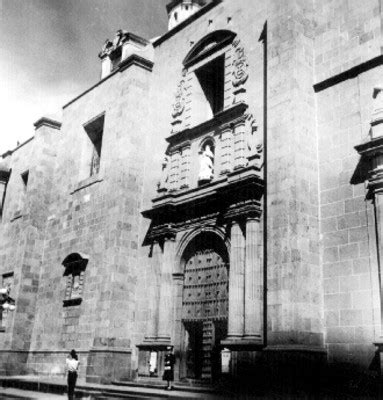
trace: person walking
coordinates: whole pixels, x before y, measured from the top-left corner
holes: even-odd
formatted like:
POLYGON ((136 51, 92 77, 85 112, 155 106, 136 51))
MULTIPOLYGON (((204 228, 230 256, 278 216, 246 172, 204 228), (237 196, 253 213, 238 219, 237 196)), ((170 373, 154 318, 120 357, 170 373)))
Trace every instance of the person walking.
POLYGON ((75 350, 73 348, 69 354, 66 360, 67 381, 68 387, 68 400, 73 400, 74 398, 74 394, 77 377, 79 364, 78 357, 78 356, 75 350))
POLYGON ((163 380, 167 380, 167 385, 166 390, 171 390, 172 388, 171 383, 174 379, 174 371, 175 357, 172 351, 173 347, 172 346, 168 346, 167 348, 167 352, 165 356, 164 363, 164 369, 163 380))

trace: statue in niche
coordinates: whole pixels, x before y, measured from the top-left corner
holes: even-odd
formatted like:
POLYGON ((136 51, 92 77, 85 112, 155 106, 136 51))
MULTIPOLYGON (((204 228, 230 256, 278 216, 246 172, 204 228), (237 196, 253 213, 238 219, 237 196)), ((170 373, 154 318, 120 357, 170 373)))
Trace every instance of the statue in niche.
POLYGON ((211 145, 210 144, 206 144, 203 151, 201 156, 200 169, 199 176, 198 178, 199 182, 208 182, 212 180, 214 175, 214 154, 211 149, 211 145))
POLYGON ((160 192, 167 191, 168 187, 167 188, 168 182, 168 167, 169 159, 167 155, 166 154, 162 163, 162 169, 161 178, 157 185, 157 192, 160 192))

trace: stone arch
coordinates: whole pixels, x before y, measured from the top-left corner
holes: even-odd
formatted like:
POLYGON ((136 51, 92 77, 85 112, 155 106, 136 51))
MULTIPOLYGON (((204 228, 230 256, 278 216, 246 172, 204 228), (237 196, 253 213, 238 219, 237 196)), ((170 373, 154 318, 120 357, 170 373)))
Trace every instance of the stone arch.
POLYGON ((205 146, 209 143, 214 150, 216 146, 215 140, 213 136, 209 135, 210 136, 205 137, 200 141, 199 146, 199 152, 203 151, 205 146))
POLYGON ((178 259, 183 278, 182 292, 181 317, 183 337, 181 350, 184 354, 183 368, 186 378, 208 380, 215 380, 220 372, 220 341, 227 337, 229 273, 229 244, 222 230, 212 226, 205 227, 196 229, 185 236, 178 249, 178 259))
POLYGON ((199 235, 205 232, 210 232, 216 235, 225 243, 228 254, 230 250, 230 238, 226 234, 223 228, 221 228, 211 225, 207 225, 202 227, 198 227, 187 233, 180 239, 177 249, 176 254, 176 265, 179 265, 180 271, 178 272, 182 272, 181 266, 182 262, 182 258, 185 251, 187 247, 192 241, 195 238, 199 235))
POLYGON ((229 30, 216 30, 203 37, 200 41, 198 41, 188 53, 183 62, 183 65, 187 68, 192 65, 211 54, 212 54, 232 42, 237 34, 229 30))

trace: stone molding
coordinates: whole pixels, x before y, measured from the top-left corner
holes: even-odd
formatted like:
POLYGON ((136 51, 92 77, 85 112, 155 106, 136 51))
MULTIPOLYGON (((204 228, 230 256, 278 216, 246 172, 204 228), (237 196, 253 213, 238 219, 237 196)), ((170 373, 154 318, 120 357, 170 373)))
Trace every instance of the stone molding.
POLYGON ((195 64, 215 53, 224 48, 232 42, 237 34, 229 30, 217 30, 210 33, 205 36, 198 42, 193 47, 189 52, 185 58, 183 62, 184 68, 189 68, 195 64))
POLYGON ((201 187, 183 191, 167 193, 161 197, 154 200, 152 208, 142 212, 143 217, 153 220, 144 240, 144 245, 148 245, 154 241, 159 241, 170 234, 174 236, 180 231, 193 224, 201 226, 203 221, 221 218, 228 220, 239 218, 245 218, 247 214, 252 217, 261 217, 261 204, 260 200, 264 193, 263 180, 259 177, 259 172, 255 167, 249 166, 234 172, 219 180, 201 187))
POLYGON ((228 123, 230 124, 236 124, 242 118, 246 118, 244 114, 248 107, 247 103, 240 102, 227 109, 224 110, 218 113, 211 119, 193 127, 181 131, 173 134, 166 138, 166 141, 171 145, 169 146, 174 146, 178 143, 184 140, 190 140, 200 135, 204 132, 208 132, 213 130, 228 123))
POLYGON ((133 54, 128 57, 120 62, 118 66, 117 71, 122 72, 132 66, 137 66, 142 68, 150 72, 152 72, 152 71, 154 64, 152 61, 140 56, 136 54, 133 54))
POLYGON ((155 48, 184 28, 192 23, 197 19, 205 14, 213 8, 220 4, 224 0, 212 0, 211 2, 202 8, 185 20, 179 24, 159 38, 152 44, 155 48))
POLYGON ((62 125, 62 123, 52 119, 45 117, 43 117, 39 119, 34 123, 34 126, 36 130, 43 126, 46 126, 50 128, 60 130, 62 125))

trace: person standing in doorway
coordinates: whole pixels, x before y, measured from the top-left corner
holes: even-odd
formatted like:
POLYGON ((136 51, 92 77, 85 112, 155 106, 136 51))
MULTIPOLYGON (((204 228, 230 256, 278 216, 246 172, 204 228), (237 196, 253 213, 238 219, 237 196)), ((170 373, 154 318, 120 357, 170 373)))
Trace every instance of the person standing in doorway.
POLYGON ((163 380, 167 380, 167 385, 166 390, 171 390, 172 388, 171 383, 174 379, 174 371, 175 357, 173 353, 173 349, 172 345, 167 347, 167 352, 165 356, 164 363, 164 369, 163 380))
POLYGON ((78 370, 79 365, 78 356, 75 350, 73 348, 69 354, 66 360, 67 381, 68 387, 68 400, 73 400, 74 398, 75 385, 76 385, 78 370))

